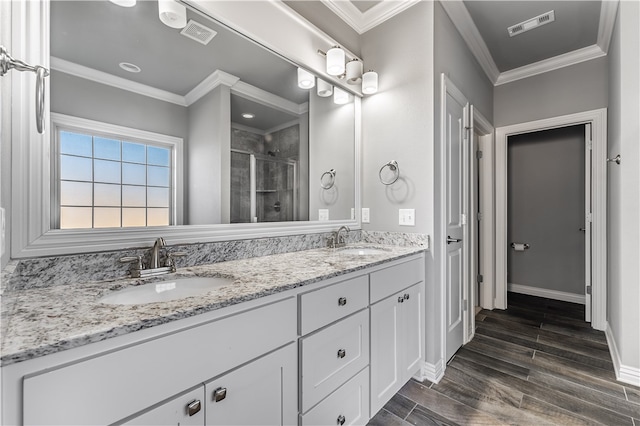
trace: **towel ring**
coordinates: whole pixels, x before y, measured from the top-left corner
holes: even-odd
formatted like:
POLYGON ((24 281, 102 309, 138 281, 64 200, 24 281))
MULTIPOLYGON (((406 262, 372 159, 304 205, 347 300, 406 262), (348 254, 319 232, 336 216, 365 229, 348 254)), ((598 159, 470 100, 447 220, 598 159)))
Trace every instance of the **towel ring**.
POLYGON ((332 188, 333 187, 335 183, 335 179, 336 171, 335 169, 331 169, 328 171, 324 172, 321 176, 320 181, 320 185, 323 189, 327 190, 332 188), (329 176, 328 183, 325 184, 324 181, 325 176, 329 176))
POLYGON ((621 157, 619 153, 616 157, 612 158, 607 158, 607 162, 617 163, 615 164, 619 165, 621 164, 621 157))
POLYGON ((42 134, 44 130, 45 89, 45 77, 49 76, 49 71, 40 65, 32 66, 20 60, 14 59, 8 52, 4 46, 0 46, 0 76, 4 76, 10 69, 15 69, 19 71, 30 71, 36 73, 36 91, 35 95, 36 117, 36 123, 37 131, 42 134))
POLYGON ((400 173, 399 166, 397 161, 393 160, 388 162, 381 167, 379 172, 379 176, 380 182, 386 185, 390 185, 394 183, 398 180, 400 173), (393 179, 385 181, 382 176, 382 173, 387 166, 393 173, 393 179))

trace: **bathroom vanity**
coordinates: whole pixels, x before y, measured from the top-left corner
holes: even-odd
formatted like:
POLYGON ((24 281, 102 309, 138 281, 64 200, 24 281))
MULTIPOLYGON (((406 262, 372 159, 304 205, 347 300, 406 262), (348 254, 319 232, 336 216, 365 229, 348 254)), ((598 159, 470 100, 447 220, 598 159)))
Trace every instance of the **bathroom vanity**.
POLYGON ((424 251, 420 248, 388 246, 363 255, 345 250, 319 249, 232 261, 189 268, 161 277, 7 291, 3 296, 4 309, 11 312, 2 350, 2 424, 302 424, 365 424, 411 376, 418 374, 424 359, 424 251), (232 282, 200 295, 172 301, 129 305, 99 303, 99 299, 109 293, 149 282, 170 283, 173 278, 224 276, 232 282), (58 305, 64 294, 69 303, 58 305))

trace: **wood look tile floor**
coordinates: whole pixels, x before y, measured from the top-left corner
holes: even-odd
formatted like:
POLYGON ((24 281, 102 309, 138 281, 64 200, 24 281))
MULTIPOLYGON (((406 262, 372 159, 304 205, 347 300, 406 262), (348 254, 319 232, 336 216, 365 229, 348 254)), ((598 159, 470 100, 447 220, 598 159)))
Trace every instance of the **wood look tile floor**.
POLYGON ((640 426, 640 388, 616 381, 604 333, 593 329, 584 320, 584 306, 577 304, 512 293, 508 293, 508 310, 480 311, 476 316, 476 334, 472 341, 459 350, 449 362, 443 379, 438 383, 409 381, 369 423, 370 426, 433 425, 621 425, 640 426))

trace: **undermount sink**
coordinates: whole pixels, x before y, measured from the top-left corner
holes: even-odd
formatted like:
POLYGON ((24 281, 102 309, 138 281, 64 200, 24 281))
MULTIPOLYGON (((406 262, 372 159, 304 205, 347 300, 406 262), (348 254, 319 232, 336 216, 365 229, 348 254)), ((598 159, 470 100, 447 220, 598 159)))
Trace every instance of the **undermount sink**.
POLYGON ((348 255, 353 255, 362 256, 373 255, 385 253, 389 250, 383 248, 369 247, 346 247, 338 250, 338 253, 348 255))
POLYGON ((142 304, 177 300, 205 293, 220 287, 231 284, 233 280, 227 278, 215 277, 192 277, 188 278, 181 278, 169 281, 153 283, 130 287, 107 294, 97 301, 105 304, 126 305, 142 304))

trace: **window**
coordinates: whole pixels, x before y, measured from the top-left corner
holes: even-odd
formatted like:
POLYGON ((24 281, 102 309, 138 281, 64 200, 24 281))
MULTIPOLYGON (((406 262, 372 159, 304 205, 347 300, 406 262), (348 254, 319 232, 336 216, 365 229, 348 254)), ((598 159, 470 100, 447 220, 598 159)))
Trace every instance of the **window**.
POLYGON ((53 166, 55 173, 52 209, 53 227, 58 229, 142 227, 151 226, 166 226, 176 223, 176 201, 175 192, 177 155, 181 150, 176 149, 182 140, 168 141, 171 137, 56 114, 53 127, 52 150, 54 159, 53 166))

